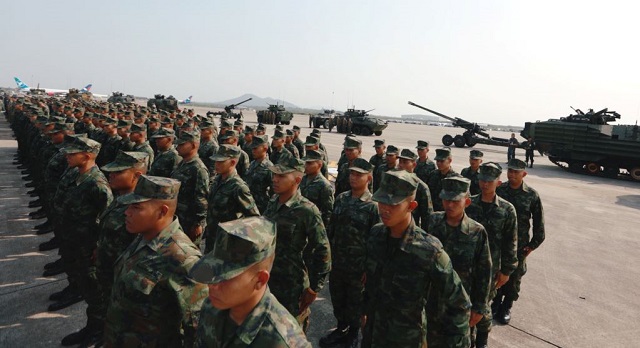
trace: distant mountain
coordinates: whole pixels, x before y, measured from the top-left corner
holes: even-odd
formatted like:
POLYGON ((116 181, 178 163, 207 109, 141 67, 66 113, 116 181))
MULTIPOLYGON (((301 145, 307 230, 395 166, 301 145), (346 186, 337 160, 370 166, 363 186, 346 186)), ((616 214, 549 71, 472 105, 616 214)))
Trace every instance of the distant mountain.
POLYGON ((226 105, 235 104, 252 97, 252 100, 242 104, 242 108, 243 107, 267 108, 269 104, 277 104, 284 105, 288 109, 301 109, 298 106, 289 102, 276 99, 269 97, 263 98, 257 96, 253 94, 244 94, 244 95, 234 98, 222 101, 216 102, 213 104, 222 105, 226 105))

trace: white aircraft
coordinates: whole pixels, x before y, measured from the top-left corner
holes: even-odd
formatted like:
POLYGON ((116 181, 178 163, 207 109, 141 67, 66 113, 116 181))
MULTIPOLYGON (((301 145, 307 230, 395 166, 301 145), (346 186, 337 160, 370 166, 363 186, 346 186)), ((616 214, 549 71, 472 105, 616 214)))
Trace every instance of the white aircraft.
MULTIPOLYGON (((47 95, 52 96, 63 96, 68 94, 69 90, 54 89, 44 88, 38 88, 44 90, 47 95)), ((13 77, 20 91, 26 93, 30 93, 32 88, 26 84, 17 77, 13 77)), ((78 92, 83 93, 88 93, 92 87, 92 84, 88 84, 78 92)), ((96 95, 96 97, 101 97, 101 95, 96 95)))
POLYGON ((184 100, 178 100, 178 103, 183 104, 190 104, 191 102, 192 96, 190 96, 184 100))

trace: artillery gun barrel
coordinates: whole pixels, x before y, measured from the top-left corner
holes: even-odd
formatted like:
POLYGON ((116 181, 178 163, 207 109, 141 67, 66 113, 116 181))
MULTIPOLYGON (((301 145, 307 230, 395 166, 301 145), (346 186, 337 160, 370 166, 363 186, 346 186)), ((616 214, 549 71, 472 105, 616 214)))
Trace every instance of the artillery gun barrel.
POLYGON ((438 112, 427 108, 417 104, 410 101, 409 100, 408 104, 419 108, 431 113, 449 120, 453 122, 458 122, 459 119, 450 117, 438 112))

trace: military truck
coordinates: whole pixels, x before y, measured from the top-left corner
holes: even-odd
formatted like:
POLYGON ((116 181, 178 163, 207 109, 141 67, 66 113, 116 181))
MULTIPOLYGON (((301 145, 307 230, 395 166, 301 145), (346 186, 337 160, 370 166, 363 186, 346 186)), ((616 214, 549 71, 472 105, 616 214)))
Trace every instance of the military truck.
POLYGON ((333 119, 336 114, 334 110, 323 110, 323 112, 310 116, 310 127, 317 128, 322 127, 326 129, 330 128, 333 119))
POLYGON ((617 177, 621 174, 629 176, 636 181, 640 181, 640 130, 638 125, 610 125, 609 122, 615 122, 621 115, 606 108, 596 112, 592 109, 585 113, 579 109, 574 109, 576 113, 557 119, 550 119, 546 121, 527 122, 521 134, 524 138, 532 138, 536 148, 542 155, 546 155, 551 162, 572 172, 613 177, 617 177))
POLYGON ((161 94, 156 94, 153 99, 149 99, 147 103, 147 107, 151 108, 155 108, 158 110, 175 111, 179 111, 178 104, 178 100, 171 95, 165 98, 165 96, 161 94))
POLYGON ((269 104, 268 109, 266 110, 261 110, 257 112, 257 118, 259 123, 270 124, 278 124, 289 125, 293 117, 293 113, 286 111, 284 105, 275 104, 269 104))
POLYGON ((357 110, 350 107, 344 114, 333 117, 332 126, 336 127, 338 132, 347 134, 350 133, 367 136, 374 134, 378 136, 382 135, 383 130, 388 127, 388 122, 382 120, 371 116, 368 113, 373 110, 357 110))
POLYGON ((113 103, 130 104, 135 102, 135 97, 132 95, 125 95, 121 92, 113 92, 111 96, 108 98, 107 102, 109 103, 113 103))

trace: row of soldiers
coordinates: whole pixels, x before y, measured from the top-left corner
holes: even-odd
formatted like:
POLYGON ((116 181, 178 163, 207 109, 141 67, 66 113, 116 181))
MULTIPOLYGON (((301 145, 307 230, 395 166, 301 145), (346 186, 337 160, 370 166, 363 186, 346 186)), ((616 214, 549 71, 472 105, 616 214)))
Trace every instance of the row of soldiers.
MULTIPOLYGON (((135 190, 164 201, 175 200, 175 221, 171 203, 161 217, 188 235, 196 246, 204 229, 206 238, 205 257, 196 263, 206 263, 203 277, 187 278, 209 283, 209 307, 202 307, 201 324, 205 317, 203 308, 220 307, 219 289, 213 283, 237 281, 238 273, 216 279, 220 273, 257 245, 264 245, 265 236, 252 233, 269 223, 247 217, 262 215, 274 223, 275 234, 272 265, 266 265, 271 292, 303 329, 308 328, 309 308, 329 273, 330 287, 338 328, 320 341, 321 346, 357 345, 358 328, 364 325, 362 346, 404 346, 426 341, 432 346, 469 346, 469 326, 478 328, 476 346, 485 346, 491 321, 487 304, 491 298, 496 310, 506 317, 518 291, 495 296, 490 293, 506 287, 507 279, 520 289, 514 273, 524 274, 526 255, 544 240, 542 209, 536 193, 521 182, 527 171, 516 162, 510 164, 505 193, 522 206, 529 204, 516 219, 514 206, 496 196, 501 168, 493 163, 480 165, 472 152, 481 195, 469 197, 470 181, 452 174, 450 149, 438 149, 435 164, 427 159, 428 142, 418 141, 417 154, 408 149, 401 150, 376 141, 376 156, 369 161, 361 159, 361 140, 351 136, 345 138, 344 155, 334 190, 321 172, 326 166, 326 152, 319 150, 319 136, 307 138, 302 161, 291 151, 283 152, 284 132, 276 129, 270 148, 265 135, 256 135, 249 141, 253 160, 244 176, 239 176, 237 167, 243 152, 234 140, 235 130, 226 130, 219 139, 221 143, 211 158, 214 167, 201 164, 198 154, 206 127, 206 119, 199 134, 190 129, 180 129, 178 137, 168 129, 152 136, 158 147, 155 159, 149 166, 149 155, 143 151, 118 152, 115 159, 100 168, 107 173, 112 190, 118 173, 131 170, 135 179, 150 183, 146 191, 135 185, 115 194, 120 197, 135 190), (178 164, 197 162, 196 170, 184 172, 205 174, 162 179, 158 175, 144 176, 163 155, 160 139, 177 142, 178 164), (227 251, 239 246, 229 241, 229 232, 237 228, 252 246, 232 254, 227 251), (529 220, 534 219, 534 240, 529 240, 529 220), (266 206, 259 210, 258 197, 266 195, 266 206), (153 194, 166 185, 173 194, 153 194), (269 151, 281 154, 272 162, 266 157, 269 151), (198 190, 206 192, 202 199, 193 199, 198 190), (383 153, 386 157, 381 165, 374 163, 383 153), (204 214, 190 216, 196 209, 204 214), (423 312, 429 324, 427 333, 423 312)), ((107 326, 91 323, 66 341, 83 342, 103 336, 102 329, 107 327, 108 342, 125 337, 111 332, 108 312, 127 313, 136 305, 127 299, 127 285, 139 291, 153 293, 157 278, 170 269, 138 269, 133 265, 126 272, 116 266, 111 273, 123 289, 108 296, 107 326), (147 271, 156 278, 140 277, 147 271)), ((74 145, 89 157, 99 157, 101 144, 87 138, 68 136, 64 152, 71 169, 74 145)), ((231 308, 230 319, 203 330, 210 341, 220 337, 232 338, 238 327, 231 308)), ((122 240, 120 250, 126 253, 111 260, 111 265, 145 247, 159 247, 153 239, 137 238, 132 244, 122 240)), ((193 336, 185 326, 196 331, 193 322, 181 321, 181 341, 193 336)), ((193 299, 202 291, 195 282, 190 289, 179 289, 193 299)), ((128 221, 120 224, 120 236, 130 236, 134 232, 128 221)), ((135 203, 128 207, 118 199, 129 217, 136 215, 135 203)), ((144 334, 133 332, 127 340, 140 339, 144 334)), ((155 308, 146 308, 152 314, 169 314, 155 308)), ((89 304, 91 294, 80 294, 89 304)), ((254 265, 266 260, 253 257, 254 265)), ((196 300, 192 312, 200 311, 196 300)), ((98 242, 95 249, 99 251, 104 243, 98 242)), ((62 209, 75 213, 71 206, 62 209)), ((69 279, 83 277, 69 274, 69 279)), ((133 257, 133 263, 144 261, 133 257)), ((262 250, 256 254, 270 255, 262 250)))

